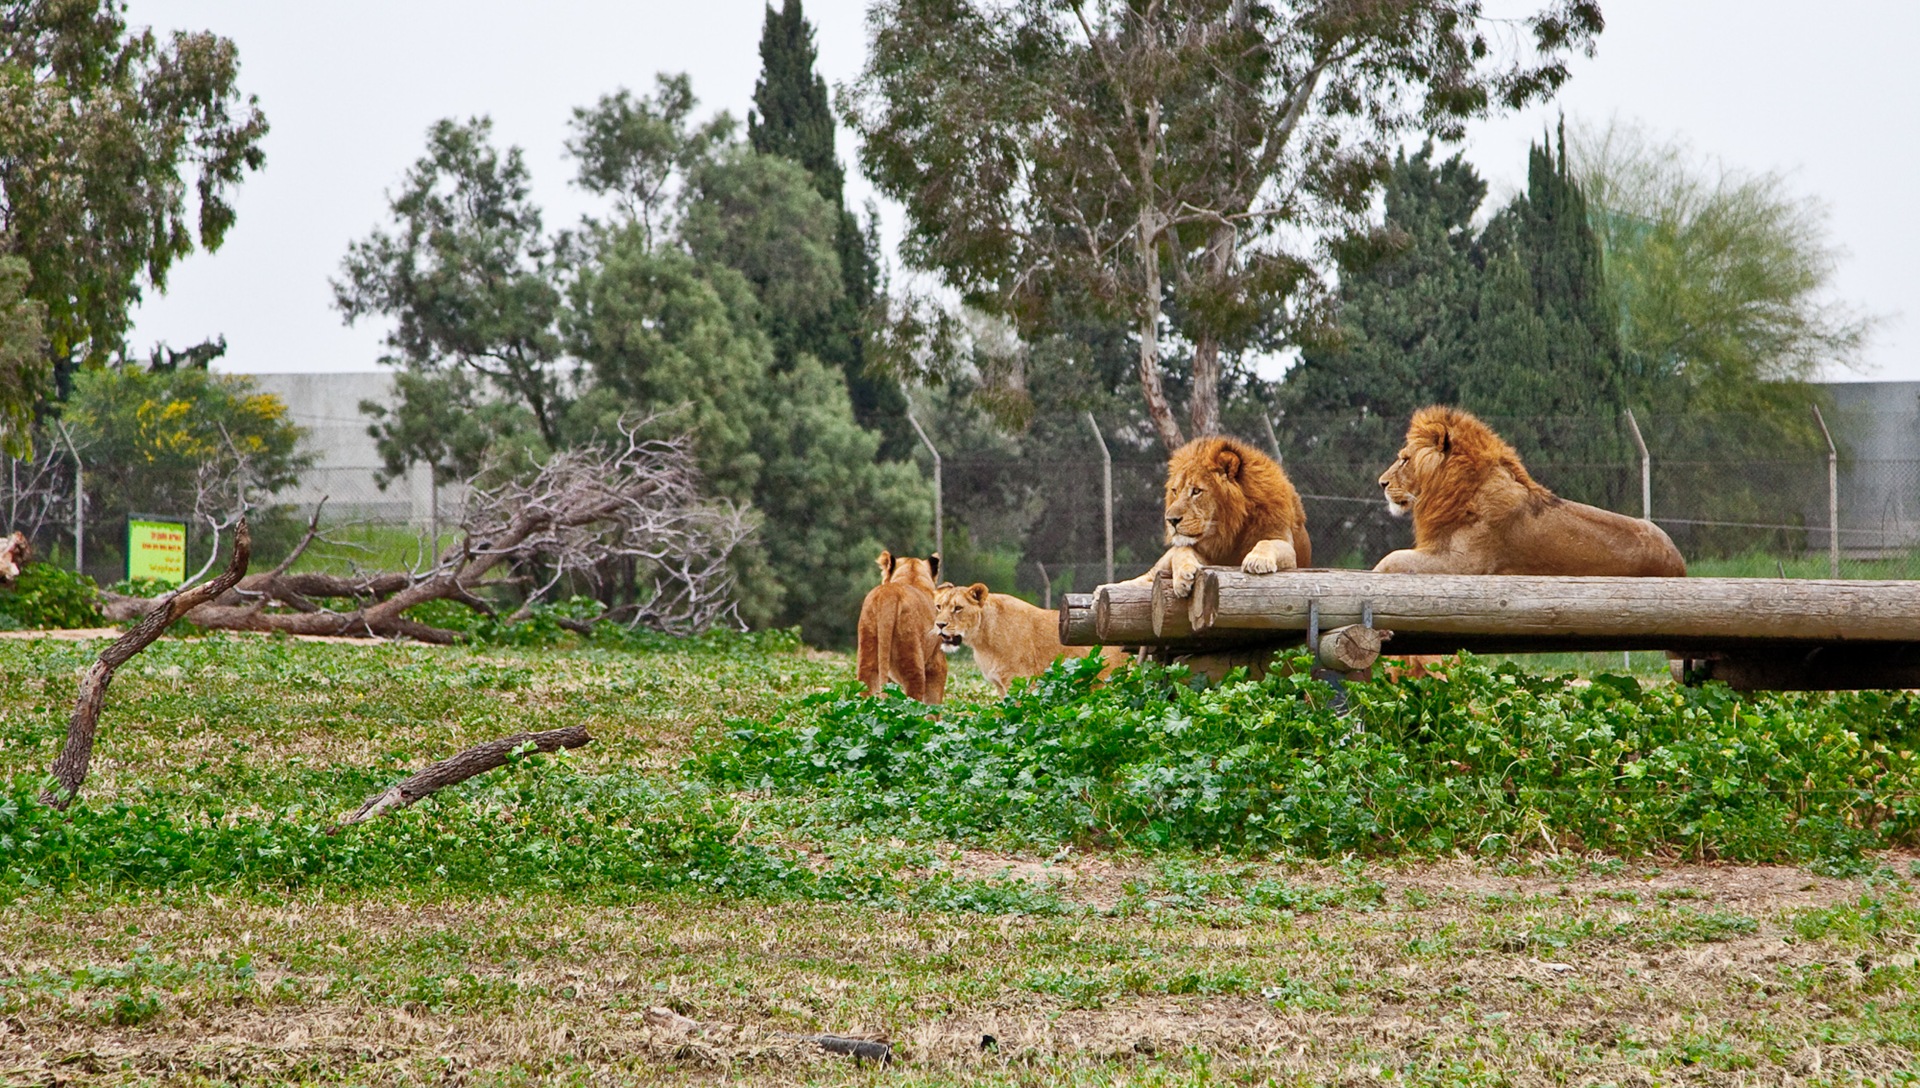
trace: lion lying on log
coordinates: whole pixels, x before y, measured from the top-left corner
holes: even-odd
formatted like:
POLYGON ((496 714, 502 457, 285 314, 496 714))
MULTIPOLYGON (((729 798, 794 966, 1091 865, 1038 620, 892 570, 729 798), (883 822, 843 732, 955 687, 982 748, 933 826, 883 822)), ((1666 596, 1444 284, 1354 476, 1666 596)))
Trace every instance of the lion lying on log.
POLYGON ((1278 462, 1244 442, 1226 436, 1209 436, 1192 440, 1171 455, 1165 490, 1166 539, 1170 547, 1153 568, 1133 581, 1151 582, 1160 570, 1170 570, 1174 596, 1190 597, 1197 574, 1203 566, 1237 566, 1247 573, 1268 573, 1311 565, 1311 550, 1301 498, 1278 462))
POLYGON ((1560 498, 1530 476, 1514 449, 1477 418, 1456 408, 1433 406, 1415 412, 1397 461, 1378 479, 1393 514, 1414 518, 1415 546, 1388 554, 1373 569, 1382 572, 1413 573, 1655 577, 1684 577, 1686 564, 1666 533, 1651 522, 1560 498))

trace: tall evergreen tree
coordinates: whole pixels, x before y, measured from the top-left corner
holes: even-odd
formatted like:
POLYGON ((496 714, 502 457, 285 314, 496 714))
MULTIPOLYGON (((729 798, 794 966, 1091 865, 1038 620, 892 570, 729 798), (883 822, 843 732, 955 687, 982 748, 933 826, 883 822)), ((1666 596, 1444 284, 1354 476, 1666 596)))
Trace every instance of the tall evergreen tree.
POLYGON ((1431 143, 1414 155, 1397 155, 1384 188, 1385 217, 1381 229, 1342 248, 1340 263, 1340 336, 1332 346, 1308 349, 1282 389, 1281 405, 1292 415, 1382 416, 1390 426, 1425 404, 1456 401, 1470 346, 1469 334, 1481 286, 1473 221, 1486 192, 1485 183, 1459 153, 1435 165, 1431 143))
POLYGON ((836 247, 840 268, 842 294, 826 312, 817 315, 768 313, 768 329, 783 365, 790 365, 796 354, 806 351, 845 374, 856 418, 862 425, 883 432, 887 456, 905 455, 912 447, 904 396, 892 380, 866 374, 864 319, 878 288, 878 263, 874 238, 845 206, 844 172, 833 150, 836 127, 824 79, 814 72, 816 57, 812 28, 798 0, 785 0, 780 10, 767 6, 760 50, 763 65, 748 120, 750 146, 759 153, 783 156, 805 166, 822 197, 839 212, 836 247))
POLYGON ((1565 468, 1543 478, 1569 496, 1605 505, 1618 501, 1626 480, 1613 465, 1625 463, 1626 453, 1621 418, 1635 391, 1629 389, 1600 246, 1589 221, 1585 197, 1567 165, 1563 127, 1553 144, 1531 147, 1527 190, 1490 222, 1481 240, 1487 259, 1474 333, 1476 343, 1471 364, 1461 374, 1458 399, 1465 407, 1493 418, 1522 453, 1565 468))

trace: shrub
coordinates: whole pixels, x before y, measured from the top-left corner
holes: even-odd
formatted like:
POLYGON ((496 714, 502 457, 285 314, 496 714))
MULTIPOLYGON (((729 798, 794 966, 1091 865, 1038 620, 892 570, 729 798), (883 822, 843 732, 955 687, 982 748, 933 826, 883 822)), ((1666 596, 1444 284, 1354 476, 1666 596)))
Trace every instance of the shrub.
POLYGON ((94 627, 103 622, 98 606, 95 583, 90 577, 44 563, 32 563, 22 571, 11 588, 0 588, 0 629, 48 629, 94 627))
POLYGON ((1315 854, 1469 851, 1503 853, 1526 846, 1681 852, 1698 857, 1810 859, 1914 840, 1920 812, 1911 739, 1917 711, 1912 695, 1879 693, 1740 695, 1723 687, 1642 689, 1631 677, 1537 677, 1465 655, 1445 680, 1348 684, 1344 713, 1331 687, 1296 670, 1253 682, 1203 686, 1178 669, 1138 667, 1094 688, 1098 661, 1065 662, 998 702, 930 708, 898 697, 864 698, 851 685, 806 699, 770 723, 737 722, 687 769, 710 782, 806 796, 822 818, 890 832, 1033 848, 1079 840, 1242 852, 1287 851, 1315 854))

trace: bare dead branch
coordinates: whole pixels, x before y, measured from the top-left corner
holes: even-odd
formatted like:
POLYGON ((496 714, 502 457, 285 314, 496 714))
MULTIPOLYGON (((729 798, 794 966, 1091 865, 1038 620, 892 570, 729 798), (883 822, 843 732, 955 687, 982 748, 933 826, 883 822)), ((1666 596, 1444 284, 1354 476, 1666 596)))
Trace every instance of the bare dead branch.
POLYGON ((245 573, 251 554, 251 535, 244 515, 236 524, 233 553, 225 570, 212 581, 176 590, 154 600, 138 624, 104 650, 82 679, 70 722, 68 740, 49 771, 59 784, 42 793, 40 802, 63 812, 76 796, 87 775, 99 717, 114 671, 160 637, 171 624, 187 613, 233 588, 245 573))
POLYGON ((516 753, 535 750, 549 752, 580 747, 593 741, 585 727, 577 725, 538 733, 520 733, 474 746, 435 764, 370 797, 356 812, 340 821, 333 831, 377 818, 385 813, 405 808, 434 793, 506 764, 516 753))

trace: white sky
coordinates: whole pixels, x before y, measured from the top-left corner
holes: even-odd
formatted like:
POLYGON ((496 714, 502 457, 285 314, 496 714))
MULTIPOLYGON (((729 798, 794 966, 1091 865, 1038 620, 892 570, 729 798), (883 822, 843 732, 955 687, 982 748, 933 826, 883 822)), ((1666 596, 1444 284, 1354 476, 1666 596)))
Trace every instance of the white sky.
MULTIPOLYGON (((237 193, 238 223, 219 253, 192 257, 175 267, 167 293, 139 309, 131 346, 141 354, 156 339, 180 348, 222 332, 230 345, 218 368, 246 372, 369 370, 378 366, 379 329, 341 325, 328 287, 348 244, 384 220, 386 192, 422 151, 426 126, 442 117, 490 114, 500 141, 524 147, 549 228, 570 223, 592 203, 574 187, 562 147, 571 110, 621 86, 650 92, 656 71, 688 71, 703 105, 745 117, 757 72, 762 0, 504 2, 500 0, 346 0, 300 5, 234 0, 130 0, 129 20, 161 29, 210 29, 238 42, 242 88, 258 96, 272 126, 264 168, 237 193)), ((1557 104, 1478 126, 1466 149, 1499 195, 1524 181, 1525 149, 1563 108, 1569 118, 1639 120, 1656 134, 1676 134, 1736 169, 1786 172, 1796 190, 1827 202, 1833 239, 1847 252, 1834 277, 1835 298, 1884 319, 1859 371, 1834 378, 1920 379, 1914 316, 1920 316, 1920 206, 1910 183, 1920 162, 1920 81, 1913 72, 1912 43, 1920 38, 1920 5, 1907 0, 1852 0, 1812 7, 1795 0, 1601 0, 1608 24, 1595 59, 1579 61, 1557 104)), ((805 0, 829 84, 853 78, 865 56, 864 0, 805 0)), ((870 193, 856 171, 851 136, 841 133, 855 203, 870 193)), ((882 206, 890 237, 898 237, 898 212, 882 206)), ((1494 10, 1532 7, 1523 0, 1495 0, 1494 10)))

